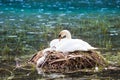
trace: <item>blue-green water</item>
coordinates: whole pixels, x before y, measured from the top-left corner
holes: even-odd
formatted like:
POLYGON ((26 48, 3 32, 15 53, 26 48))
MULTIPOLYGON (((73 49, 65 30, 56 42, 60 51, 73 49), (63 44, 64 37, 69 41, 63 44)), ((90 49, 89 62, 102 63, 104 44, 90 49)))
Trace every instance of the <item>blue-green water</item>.
MULTIPOLYGON (((0 0, 0 52, 0 59, 4 61, 5 60, 1 57, 7 56, 4 54, 9 54, 8 56, 18 57, 22 57, 28 55, 32 53, 32 54, 37 50, 43 49, 43 47, 47 47, 49 43, 49 41, 57 37, 58 32, 63 29, 69 29, 73 35, 72 34, 73 38, 81 38, 94 46, 102 48, 107 48, 108 53, 109 52, 113 52, 112 54, 120 51, 120 0, 0 0)), ((70 77, 68 77, 64 79, 73 79, 70 77)), ((87 76, 88 77, 83 77, 86 79, 90 78, 87 76)), ((109 79, 108 75, 106 79, 109 79)), ((78 76, 74 78, 77 79, 78 76)), ((96 77, 97 79, 100 77, 96 77)))
MULTIPOLYGON (((42 25, 53 26, 53 24, 58 23, 59 18, 61 18, 62 21, 64 19, 61 17, 68 16, 69 19, 79 19, 83 16, 90 17, 96 18, 94 17, 106 15, 107 16, 112 16, 116 15, 116 16, 120 14, 120 1, 118 0, 74 0, 55 0, 41 0, 43 1, 35 0, 16 0, 1 0, 0 3, 0 24, 2 24, 6 23, 7 19, 8 21, 12 21, 16 20, 20 22, 24 22, 23 19, 29 17, 31 17, 37 19, 36 26, 38 23, 38 26, 42 25), (45 21, 46 23, 43 22, 45 21)), ((13 24, 16 24, 12 22, 10 22, 13 24)), ((69 22, 68 24, 70 24, 69 22)))

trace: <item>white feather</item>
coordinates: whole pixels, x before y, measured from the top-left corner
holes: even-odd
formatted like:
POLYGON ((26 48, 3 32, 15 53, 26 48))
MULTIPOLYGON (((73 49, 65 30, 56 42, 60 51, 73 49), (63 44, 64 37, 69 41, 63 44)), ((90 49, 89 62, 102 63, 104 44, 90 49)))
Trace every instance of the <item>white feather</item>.
POLYGON ((80 39, 71 39, 71 35, 69 31, 68 30, 64 30, 60 32, 62 37, 62 35, 66 35, 66 38, 64 38, 59 41, 59 39, 55 39, 50 42, 50 48, 51 48, 57 51, 65 53, 68 52, 73 52, 78 50, 81 51, 87 51, 95 49, 98 49, 94 47, 93 47, 88 43, 80 39))

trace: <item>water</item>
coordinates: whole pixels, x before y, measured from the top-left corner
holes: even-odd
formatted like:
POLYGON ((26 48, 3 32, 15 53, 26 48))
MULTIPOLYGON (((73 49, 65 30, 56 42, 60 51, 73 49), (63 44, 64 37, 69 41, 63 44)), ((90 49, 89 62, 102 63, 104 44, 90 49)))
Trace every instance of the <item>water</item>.
MULTIPOLYGON (((73 38, 81 38, 94 46, 102 48, 107 48, 106 52, 110 52, 110 54, 118 55, 116 54, 119 53, 120 49, 120 40, 119 42, 120 36, 120 0, 0 0, 0 50, 0 54, 1 64, 2 62, 7 63, 3 60, 7 60, 9 64, 15 66, 14 60, 15 56, 25 60, 31 57, 31 54, 48 46, 50 40, 57 38, 57 35, 60 30, 65 29, 69 29, 73 35, 72 34, 73 38)), ((78 78, 82 79, 78 76, 74 78, 76 79, 78 78)), ((71 77, 68 77, 64 79, 71 79, 71 77)), ((85 80, 86 79, 90 78, 84 76, 85 80)), ((105 52, 102 53, 105 54, 105 52)), ((99 78, 101 77, 96 77, 99 78)))

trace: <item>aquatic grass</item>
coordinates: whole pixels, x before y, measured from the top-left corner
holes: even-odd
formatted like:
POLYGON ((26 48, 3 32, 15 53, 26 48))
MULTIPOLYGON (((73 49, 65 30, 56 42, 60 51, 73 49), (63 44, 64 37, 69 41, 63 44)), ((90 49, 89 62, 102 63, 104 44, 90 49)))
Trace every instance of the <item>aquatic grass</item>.
POLYGON ((9 47, 6 45, 5 45, 1 53, 3 54, 1 55, 3 59, 5 59, 9 58, 10 51, 11 51, 9 47))
POLYGON ((7 69, 0 68, 0 79, 4 79, 3 80, 7 79, 7 77, 12 76, 13 72, 7 69))
MULTIPOLYGON (((14 31, 16 30, 10 32, 10 34, 15 35, 17 34, 18 37, 21 37, 21 40, 26 39, 28 38, 28 41, 27 42, 30 43, 32 41, 30 39, 30 42, 29 42, 29 38, 28 35, 30 36, 32 35, 30 35, 26 33, 29 32, 43 32, 43 34, 41 34, 35 35, 37 36, 42 39, 47 39, 45 40, 46 42, 50 39, 49 38, 48 34, 52 34, 53 33, 49 33, 53 31, 54 35, 56 38, 57 36, 59 31, 63 29, 67 29, 71 30, 72 33, 75 34, 75 36, 79 38, 79 36, 76 36, 79 35, 80 32, 80 36, 84 35, 83 39, 86 35, 86 39, 87 37, 90 38, 87 36, 93 36, 94 38, 94 34, 93 34, 88 31, 92 31, 97 32, 93 29, 97 29, 97 31, 101 31, 100 32, 96 34, 109 35, 107 34, 109 27, 108 29, 108 25, 106 25, 106 23, 101 21, 100 23, 100 20, 96 23, 96 20, 92 19, 83 19, 83 22, 79 23, 82 25, 78 27, 80 28, 78 28, 74 29, 74 28, 62 26, 62 27, 59 25, 54 28, 51 29, 50 27, 42 26, 41 26, 38 28, 33 28, 35 27, 31 28, 29 28, 31 27, 24 24, 23 27, 23 29, 25 29, 25 31, 23 31, 23 35, 22 33, 18 34, 14 31), (94 23, 95 21, 95 24, 92 23, 94 23), (56 30, 54 31, 52 30, 56 30)), ((36 38, 34 34, 32 36, 34 36, 30 38, 34 38, 33 39, 35 38, 36 40, 36 38)), ((107 38, 105 35, 105 40, 107 38)), ((105 41, 104 43, 106 43, 105 41)))
POLYGON ((115 52, 117 53, 113 52, 106 52, 106 54, 104 54, 104 56, 109 62, 111 64, 115 66, 120 66, 120 52, 115 52))

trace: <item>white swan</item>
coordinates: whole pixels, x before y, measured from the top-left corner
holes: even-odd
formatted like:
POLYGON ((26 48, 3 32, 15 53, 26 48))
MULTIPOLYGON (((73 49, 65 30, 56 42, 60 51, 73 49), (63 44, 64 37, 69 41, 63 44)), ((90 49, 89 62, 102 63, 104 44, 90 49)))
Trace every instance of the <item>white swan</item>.
POLYGON ((62 30, 59 34, 59 39, 55 39, 55 41, 53 41, 52 45, 54 42, 55 50, 57 51, 65 53, 77 51, 77 50, 80 51, 87 51, 95 49, 98 49, 94 47, 93 47, 88 43, 80 39, 72 39, 71 37, 71 33, 67 30, 62 30))

